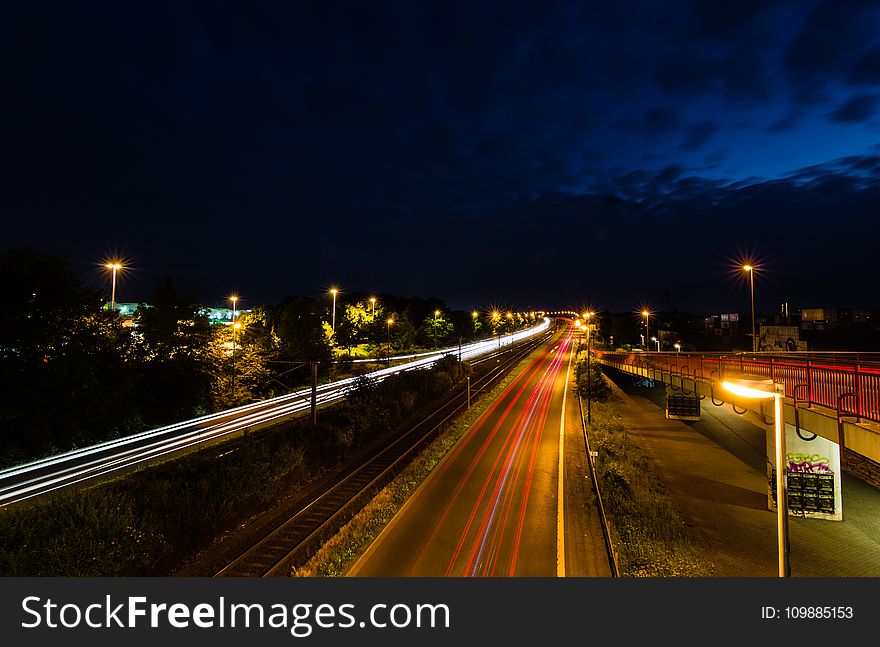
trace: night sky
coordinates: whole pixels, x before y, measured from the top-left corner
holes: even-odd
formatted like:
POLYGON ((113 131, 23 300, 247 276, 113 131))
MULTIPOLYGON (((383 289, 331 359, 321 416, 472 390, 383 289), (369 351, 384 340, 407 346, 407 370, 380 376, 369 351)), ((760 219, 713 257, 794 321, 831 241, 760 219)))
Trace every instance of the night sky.
POLYGON ((3 249, 26 244, 46 253, 67 255, 88 283, 107 283, 99 262, 116 253, 131 267, 119 284, 119 301, 144 298, 165 272, 212 306, 237 290, 246 304, 275 303, 290 294, 319 296, 333 285, 352 291, 440 297, 456 309, 502 302, 519 307, 585 306, 625 311, 643 306, 697 312, 748 311, 748 286, 735 264, 749 257, 756 265, 757 308, 771 313, 782 300, 798 307, 879 305, 880 199, 880 5, 876 2, 725 2, 691 2, 237 3, 25 3, 3 19, 3 249))

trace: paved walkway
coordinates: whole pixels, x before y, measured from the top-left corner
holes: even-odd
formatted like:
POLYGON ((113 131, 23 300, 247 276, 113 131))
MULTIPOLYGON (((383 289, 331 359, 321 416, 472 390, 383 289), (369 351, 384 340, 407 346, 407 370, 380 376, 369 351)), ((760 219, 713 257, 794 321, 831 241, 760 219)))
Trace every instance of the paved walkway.
MULTIPOLYGON (((612 384, 622 416, 631 436, 655 461, 658 473, 697 550, 712 568, 714 576, 777 576, 776 513, 767 509, 764 426, 756 416, 737 416, 729 406, 715 407, 704 399, 701 422, 686 422, 666 419, 663 405, 665 394, 663 387, 648 389, 633 386, 628 377, 622 377, 620 385, 612 384)), ((793 576, 880 576, 880 490, 844 473, 842 487, 843 521, 837 522, 789 517, 790 561, 793 576)))

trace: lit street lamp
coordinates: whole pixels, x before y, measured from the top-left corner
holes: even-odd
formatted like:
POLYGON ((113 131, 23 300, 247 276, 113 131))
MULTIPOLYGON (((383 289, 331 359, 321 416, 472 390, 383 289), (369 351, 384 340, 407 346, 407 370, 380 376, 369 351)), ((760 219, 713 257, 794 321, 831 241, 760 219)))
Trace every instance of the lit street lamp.
POLYGON ((648 350, 649 328, 649 320, 650 312, 644 309, 642 313, 645 319, 645 350, 648 350))
POLYGON ((739 378, 729 378, 722 382, 722 386, 730 392, 745 398, 758 399, 774 398, 775 440, 776 478, 775 487, 776 491, 777 517, 778 559, 779 577, 790 577, 787 505, 787 473, 784 425, 782 414, 782 401, 784 389, 782 384, 775 384, 773 380, 761 377, 744 376, 739 378))
POLYGON ((651 341, 656 342, 657 346, 657 351, 660 352, 660 340, 657 338, 652 336, 651 341))
POLYGON ((116 286, 117 272, 123 267, 121 263, 117 262, 108 262, 105 266, 105 268, 110 269, 112 273, 112 277, 111 282, 112 282, 111 293, 111 310, 115 311, 116 291, 116 286))
POLYGON ((232 332, 232 377, 231 386, 232 396, 234 399, 235 393, 235 359, 236 337, 236 331, 240 328, 241 324, 235 321, 236 317, 236 305, 239 298, 237 295, 231 295, 228 300, 232 303, 232 318, 231 322, 232 332))
POLYGON ((241 324, 237 322, 232 325, 233 334, 232 351, 232 393, 233 399, 235 396, 235 379, 236 375, 235 368, 235 361, 236 339, 236 331, 241 328, 241 324))
POLYGON ((681 352, 681 344, 679 343, 675 343, 674 346, 677 352, 681 352))
POLYGON ((753 346, 753 353, 757 353, 757 341, 756 332, 755 315, 754 292, 754 267, 748 264, 743 266, 743 270, 749 272, 750 281, 751 303, 752 336, 753 346))
POLYGON ((369 300, 371 304, 372 308, 372 314, 375 315, 375 311, 376 299, 375 297, 371 297, 369 300))
POLYGON ((335 334, 335 325, 336 313, 335 315, 336 307, 336 297, 338 290, 335 288, 331 288, 330 291, 333 300, 332 311, 332 322, 331 329, 335 334))
POLYGON ((394 322, 393 318, 389 318, 387 321, 387 337, 389 345, 390 345, 390 330, 391 326, 394 322))

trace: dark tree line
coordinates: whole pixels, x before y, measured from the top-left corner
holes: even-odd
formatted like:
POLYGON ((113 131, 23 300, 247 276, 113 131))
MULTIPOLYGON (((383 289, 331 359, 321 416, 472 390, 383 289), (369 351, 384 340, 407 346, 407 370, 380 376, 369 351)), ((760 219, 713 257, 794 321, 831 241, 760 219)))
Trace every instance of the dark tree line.
POLYGON ((169 276, 157 284, 151 297, 129 321, 106 308, 102 292, 84 284, 65 259, 45 255, 28 248, 17 248, 0 254, 4 315, 0 319, 0 466, 6 466, 285 393, 309 384, 309 363, 318 361, 322 379, 326 379, 334 358, 333 349, 365 344, 376 357, 417 348, 437 347, 499 331, 467 313, 449 311, 441 300, 380 295, 373 304, 367 295, 346 295, 337 302, 337 329, 331 332, 329 298, 289 297, 276 306, 258 306, 240 314, 238 328, 210 324, 205 311, 192 293, 178 290, 169 276))

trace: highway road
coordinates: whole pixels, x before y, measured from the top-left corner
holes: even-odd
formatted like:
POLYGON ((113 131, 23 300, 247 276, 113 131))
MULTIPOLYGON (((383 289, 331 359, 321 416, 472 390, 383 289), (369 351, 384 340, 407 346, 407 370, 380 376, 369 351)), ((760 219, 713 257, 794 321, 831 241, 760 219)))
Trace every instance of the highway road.
MULTIPOLYGON (((310 390, 302 390, 285 395, 83 448, 0 471, 0 507, 75 485, 111 476, 222 438, 249 430, 254 430, 284 421, 309 409, 311 395, 310 390)), ((442 349, 430 354, 415 356, 405 363, 366 373, 369 377, 380 380, 402 371, 415 370, 429 367, 442 357, 449 354, 460 355, 463 361, 478 361, 502 348, 543 333, 550 328, 550 320, 545 318, 541 324, 525 330, 498 338, 442 349)), ((316 402, 320 406, 345 397, 356 378, 346 378, 317 387, 316 402)))
MULTIPOLYGON (((559 477, 564 455, 560 447, 578 447, 577 443, 563 443, 566 433, 573 442, 581 432, 579 418, 576 429, 570 424, 572 400, 568 395, 574 354, 572 328, 566 325, 548 344, 530 356, 527 367, 484 412, 392 520, 360 560, 350 570, 348 576, 553 576, 571 574, 566 568, 566 511, 576 509, 585 514, 585 501, 569 501, 559 477)), ((584 475, 581 471, 578 491, 583 491, 584 475)), ((599 553, 603 555, 600 533, 598 541, 599 553)), ((584 458, 573 460, 584 466, 584 458)))

